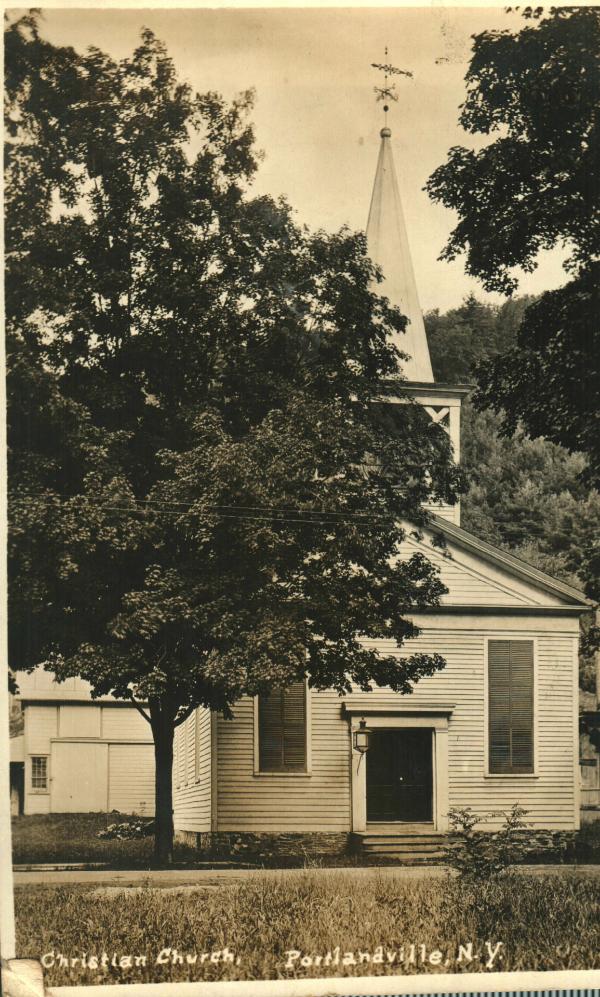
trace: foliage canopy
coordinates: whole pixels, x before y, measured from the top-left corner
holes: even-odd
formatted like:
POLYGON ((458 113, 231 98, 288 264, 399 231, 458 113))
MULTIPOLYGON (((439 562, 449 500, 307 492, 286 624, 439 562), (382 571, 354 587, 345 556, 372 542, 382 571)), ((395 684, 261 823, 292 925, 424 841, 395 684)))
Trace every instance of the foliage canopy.
POLYGON ((478 367, 477 405, 497 410, 504 433, 511 434, 520 419, 533 437, 542 434, 574 451, 583 450, 588 457, 588 476, 597 484, 600 479, 600 434, 597 420, 600 347, 597 322, 600 233, 599 189, 594 179, 598 166, 600 70, 600 10, 588 7, 526 9, 527 24, 520 32, 494 31, 475 35, 471 62, 466 76, 467 94, 459 120, 466 132, 492 138, 479 152, 459 146, 450 150, 447 161, 431 175, 426 187, 431 197, 456 211, 459 219, 441 256, 450 260, 464 251, 467 271, 482 280, 486 289, 511 293, 519 283, 515 268, 533 271, 540 251, 562 246, 567 252, 566 267, 572 278, 564 287, 544 295, 527 311, 514 347, 478 367))
POLYGON ((179 80, 164 47, 147 30, 132 57, 118 62, 94 48, 82 54, 44 42, 36 15, 14 22, 8 31, 7 298, 11 521, 10 582, 11 662, 22 669, 44 660, 61 677, 77 673, 91 682, 96 695, 108 692, 147 705, 157 752, 157 842, 170 851, 172 730, 199 704, 227 712, 242 694, 258 694, 308 675, 310 685, 346 691, 351 681, 366 689, 376 682, 408 693, 414 682, 444 665, 441 656, 380 654, 358 638, 386 638, 398 645, 418 632, 405 613, 436 603, 443 589, 436 571, 423 556, 401 559, 402 521, 425 522, 424 501, 453 501, 460 482, 446 435, 415 404, 383 405, 387 394, 398 394, 400 354, 390 343, 390 333, 404 328, 404 318, 373 290, 377 277, 361 235, 311 233, 297 226, 285 201, 249 195, 258 159, 248 118, 253 100, 248 92, 229 104, 215 93, 195 95, 179 80))

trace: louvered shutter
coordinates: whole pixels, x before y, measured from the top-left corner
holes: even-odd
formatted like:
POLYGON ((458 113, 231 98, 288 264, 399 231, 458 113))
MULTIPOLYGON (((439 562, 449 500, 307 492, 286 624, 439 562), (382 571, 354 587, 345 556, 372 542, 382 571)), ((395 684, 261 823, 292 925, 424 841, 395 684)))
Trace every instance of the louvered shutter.
POLYGON ((304 683, 297 683, 284 690, 273 690, 270 694, 259 697, 259 761, 260 771, 269 771, 304 770, 306 762, 306 693, 304 683))
POLYGON ((284 768, 292 770, 301 770, 305 768, 306 752, 306 693, 304 683, 296 683, 284 691, 283 702, 284 724, 283 746, 284 768))
POLYGON ((492 773, 510 772, 511 757, 510 744, 510 641, 489 641, 488 677, 489 699, 489 768, 492 773))
POLYGON ((489 641, 488 679, 489 699, 489 771, 494 774, 509 774, 528 773, 533 771, 533 641, 489 641))
POLYGON ((272 771, 280 770, 283 766, 283 690, 274 690, 271 694, 259 696, 259 759, 261 771, 272 771))
POLYGON ((511 729, 512 771, 516 773, 533 772, 533 643, 529 641, 511 641, 510 655, 511 665, 511 729))

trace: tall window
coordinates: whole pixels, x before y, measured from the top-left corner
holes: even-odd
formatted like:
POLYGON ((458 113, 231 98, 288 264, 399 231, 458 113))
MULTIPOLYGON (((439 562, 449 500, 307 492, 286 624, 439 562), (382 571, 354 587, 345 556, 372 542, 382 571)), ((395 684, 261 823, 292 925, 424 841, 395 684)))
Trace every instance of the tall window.
POLYGON ((47 756, 32 756, 31 763, 31 789, 43 791, 48 789, 48 771, 47 764, 48 760, 47 756))
POLYGON ((532 773, 534 768, 534 738, 533 734, 534 714, 534 665, 533 642, 525 640, 492 640, 488 645, 489 733, 489 773, 494 774, 523 774, 532 773))
POLYGON ((264 772, 287 771, 304 771, 306 767, 306 687, 304 682, 298 682, 284 690, 280 689, 273 690, 269 695, 260 696, 258 702, 259 742, 259 771, 264 772))

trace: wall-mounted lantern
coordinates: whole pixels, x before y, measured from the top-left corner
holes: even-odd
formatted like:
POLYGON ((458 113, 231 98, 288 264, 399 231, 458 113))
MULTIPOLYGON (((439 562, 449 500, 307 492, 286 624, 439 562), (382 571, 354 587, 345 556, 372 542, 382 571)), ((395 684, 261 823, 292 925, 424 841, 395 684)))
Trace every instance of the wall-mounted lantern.
POLYGON ((372 732, 366 725, 366 720, 362 718, 357 729, 354 730, 353 737, 353 745, 354 749, 363 755, 368 751, 370 744, 370 739, 372 732))

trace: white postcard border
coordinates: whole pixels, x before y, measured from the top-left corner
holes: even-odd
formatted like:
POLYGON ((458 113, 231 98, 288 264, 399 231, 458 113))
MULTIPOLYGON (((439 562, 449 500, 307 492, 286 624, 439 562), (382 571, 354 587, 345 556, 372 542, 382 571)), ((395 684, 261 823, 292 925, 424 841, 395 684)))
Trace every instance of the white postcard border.
MULTIPOLYGON (((7 684, 3 675, 0 679, 0 856, 0 952, 2 956, 2 989, 6 997, 157 997, 295 997, 382 997, 398 994, 449 994, 600 989, 600 970, 583 970, 536 972, 429 974, 393 976, 351 976, 334 978, 250 981, 210 981, 85 985, 44 987, 43 968, 36 960, 16 958, 11 832, 9 757, 9 702, 7 684)), ((408 0, 306 0, 299 2, 278 0, 184 0, 103 0, 36 0, 32 7, 57 9, 131 9, 274 8, 283 9, 428 7, 441 9, 467 7, 500 8, 504 5, 496 0, 464 0, 460 3, 446 3, 442 0, 430 0, 421 3, 408 0)), ((4 609, 0 626, 0 651, 6 672, 8 657, 6 614, 7 596, 6 557, 6 428, 4 418, 0 426, 0 527, 2 563, 0 570, 0 604, 4 609)), ((30 6, 0 1, 3 11, 30 6)), ((2 377, 0 388, 0 403, 5 410, 5 383, 2 377)), ((562 6, 581 6, 581 0, 563 0, 562 6)), ((4 340, 2 336, 0 364, 4 371, 4 340)), ((1 300, 4 305, 3 290, 0 285, 1 300)), ((3 218, 0 224, 3 235, 3 218)))

